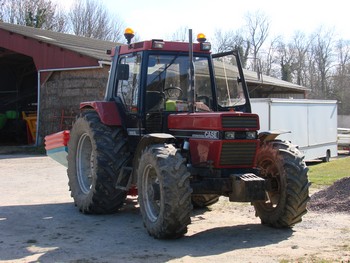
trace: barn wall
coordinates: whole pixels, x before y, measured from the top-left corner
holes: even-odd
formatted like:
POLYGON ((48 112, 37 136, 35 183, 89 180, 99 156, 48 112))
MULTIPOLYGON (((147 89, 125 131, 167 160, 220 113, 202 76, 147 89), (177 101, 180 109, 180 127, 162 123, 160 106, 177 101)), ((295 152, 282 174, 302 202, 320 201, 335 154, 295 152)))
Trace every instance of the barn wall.
POLYGON ((53 72, 49 79, 45 84, 41 86, 40 113, 40 124, 39 141, 42 142, 42 139, 48 134, 54 133, 64 129, 70 129, 71 125, 77 114, 79 114, 79 105, 81 101, 103 100, 107 83, 108 77, 109 66, 105 66, 100 69, 78 70, 53 72))

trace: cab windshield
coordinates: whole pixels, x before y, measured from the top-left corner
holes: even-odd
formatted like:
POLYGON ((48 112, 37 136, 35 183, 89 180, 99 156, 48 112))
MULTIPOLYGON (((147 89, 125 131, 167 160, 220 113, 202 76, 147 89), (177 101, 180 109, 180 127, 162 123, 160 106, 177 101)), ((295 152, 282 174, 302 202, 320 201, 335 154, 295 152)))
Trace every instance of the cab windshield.
MULTIPOLYGON (((146 111, 157 111, 161 110, 170 111, 188 111, 189 66, 189 60, 188 56, 176 55, 150 55, 148 60, 146 96, 146 111)), ((208 59, 207 57, 195 57, 194 58, 196 97, 196 111, 212 111, 212 101, 213 101, 208 59)))
MULTIPOLYGON (((189 111, 189 106, 188 90, 189 88, 189 61, 188 56, 176 55, 165 55, 155 54, 149 56, 148 62, 146 90, 146 111, 189 111)), ((243 89, 241 79, 236 62, 236 58, 233 54, 222 56, 213 56, 213 63, 215 75, 216 89, 216 100, 220 108, 232 108, 246 104, 246 98, 243 89)), ((215 110, 213 103, 213 92, 210 74, 208 57, 198 57, 194 56, 195 92, 195 111, 211 111, 215 110)))

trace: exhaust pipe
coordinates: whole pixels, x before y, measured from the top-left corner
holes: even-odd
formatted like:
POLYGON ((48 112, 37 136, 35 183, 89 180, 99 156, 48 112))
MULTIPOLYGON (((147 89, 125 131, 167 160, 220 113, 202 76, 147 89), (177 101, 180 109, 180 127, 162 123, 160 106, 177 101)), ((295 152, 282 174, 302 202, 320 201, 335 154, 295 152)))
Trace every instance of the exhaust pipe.
POLYGON ((194 70, 193 51, 192 29, 189 29, 189 81, 188 96, 189 106, 189 110, 192 114, 195 110, 195 79, 194 70))

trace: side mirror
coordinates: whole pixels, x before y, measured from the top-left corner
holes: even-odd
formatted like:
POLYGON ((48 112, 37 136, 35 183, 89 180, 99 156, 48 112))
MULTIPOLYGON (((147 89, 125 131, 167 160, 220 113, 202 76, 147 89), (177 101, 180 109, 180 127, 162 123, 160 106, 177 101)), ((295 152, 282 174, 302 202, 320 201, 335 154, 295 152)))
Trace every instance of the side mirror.
POLYGON ((120 80, 128 80, 129 78, 129 65, 127 64, 118 64, 117 69, 117 79, 120 80))

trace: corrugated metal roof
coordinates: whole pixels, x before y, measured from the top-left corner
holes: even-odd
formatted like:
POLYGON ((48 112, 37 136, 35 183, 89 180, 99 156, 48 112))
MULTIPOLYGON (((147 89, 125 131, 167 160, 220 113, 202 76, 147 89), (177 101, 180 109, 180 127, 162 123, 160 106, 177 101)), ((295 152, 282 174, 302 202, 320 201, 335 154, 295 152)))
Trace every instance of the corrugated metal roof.
POLYGON ((253 71, 245 70, 244 71, 244 75, 247 83, 251 83, 261 85, 265 85, 288 88, 295 90, 308 91, 310 91, 310 89, 293 83, 282 80, 269 76, 265 75, 261 75, 260 80, 258 77, 257 73, 253 71))
POLYGON ((106 51, 111 49, 116 46, 122 44, 109 41, 105 41, 91 38, 77 36, 75 35, 62 33, 30 27, 6 23, 0 22, 0 28, 5 30, 11 32, 41 41, 47 43, 91 57, 100 60, 111 61, 110 55, 106 55, 106 51))
MULTIPOLYGON (((310 89, 293 83, 282 80, 272 77, 266 75, 262 75, 258 79, 258 74, 255 72, 250 70, 244 69, 244 73, 245 79, 248 85, 251 84, 255 86, 268 87, 277 87, 294 90, 303 91, 309 91, 310 89)), ((222 62, 216 61, 214 61, 216 69, 216 73, 220 76, 220 75, 223 76, 227 75, 236 76, 238 75, 238 70, 237 66, 233 65, 225 64, 225 66, 222 65, 222 62), (225 73, 225 71, 227 71, 230 73, 225 73)))

